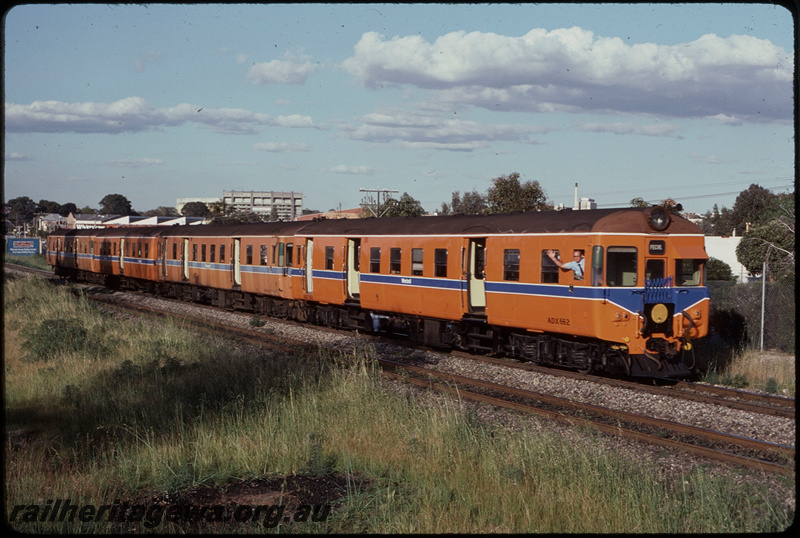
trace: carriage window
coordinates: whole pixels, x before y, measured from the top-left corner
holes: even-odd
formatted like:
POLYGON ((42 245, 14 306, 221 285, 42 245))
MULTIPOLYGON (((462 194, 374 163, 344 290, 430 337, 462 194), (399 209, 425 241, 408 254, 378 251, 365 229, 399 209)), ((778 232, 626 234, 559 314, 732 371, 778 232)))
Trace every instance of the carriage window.
POLYGON ((380 273, 380 247, 372 247, 370 250, 370 272, 375 273, 380 273))
POLYGON ((591 271, 591 286, 603 286, 603 272, 604 250, 604 246, 593 246, 592 252, 591 271))
POLYGON ((140 242, 138 243, 137 244, 137 257, 141 258, 142 256, 142 243, 140 242))
MULTIPOLYGON (((541 283, 553 283, 557 284, 559 281, 559 268, 547 254, 548 250, 543 250, 541 254, 541 283)), ((553 250, 555 258, 561 261, 560 253, 558 249, 553 250)))
POLYGON ((435 249, 434 256, 434 277, 447 277, 447 249, 435 249))
POLYGON ((177 242, 173 242, 172 249, 172 258, 173 260, 177 259, 177 242))
POLYGON ((210 257, 209 261, 212 263, 216 262, 215 261, 216 251, 216 245, 211 244, 213 245, 210 245, 210 254, 209 252, 210 257))
POLYGON ((325 251, 325 270, 333 270, 334 266, 334 247, 328 246, 325 251))
POLYGON ((192 246, 192 261, 197 261, 197 246, 198 245, 194 244, 192 246))
POLYGON ((252 265, 253 255, 253 246, 251 245, 246 245, 246 255, 245 264, 248 265, 252 265))
POLYGON ((390 274, 400 274, 401 270, 401 262, 402 252, 400 248, 390 248, 390 274))
POLYGON ((503 264, 504 266, 503 279, 509 281, 519 281, 520 259, 520 249, 504 249, 503 264))
POLYGON ((700 286, 703 280, 702 276, 704 260, 700 259, 676 259, 675 276, 676 286, 700 286))
POLYGON ((144 245, 144 257, 147 258, 149 257, 149 245, 150 244, 146 243, 144 245))
POLYGON ((650 259, 646 261, 645 268, 645 280, 662 279, 665 277, 665 261, 662 259, 650 259))
POLYGON ((293 266, 293 244, 291 243, 287 243, 286 246, 286 260, 288 268, 293 266))
POLYGON ((267 245, 261 245, 260 248, 260 265, 265 266, 268 264, 268 252, 267 245))
POLYGON ((423 249, 419 248, 413 248, 412 251, 412 275, 418 276, 422 276, 423 272, 423 249))
POLYGON ((219 260, 221 263, 225 261, 225 245, 220 245, 219 252, 219 260))
POLYGON ((607 285, 616 287, 625 286, 636 286, 637 282, 637 249, 634 247, 609 247, 607 251, 607 285))
POLYGON ((205 262, 206 260, 206 254, 207 248, 206 244, 202 244, 201 247, 201 262, 205 262))
POLYGON ((278 266, 283 267, 285 264, 285 244, 281 242, 278 245, 278 266))

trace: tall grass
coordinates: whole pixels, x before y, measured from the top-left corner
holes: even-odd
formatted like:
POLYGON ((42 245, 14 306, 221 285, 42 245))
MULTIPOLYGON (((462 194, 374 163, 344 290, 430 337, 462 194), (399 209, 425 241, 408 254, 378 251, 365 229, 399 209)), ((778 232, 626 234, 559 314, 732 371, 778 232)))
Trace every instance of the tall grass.
MULTIPOLYGON (((580 444, 543 429, 516 431, 484 421, 473 409, 456 400, 388 390, 374 369, 369 347, 321 351, 312 356, 277 354, 190 332, 174 322, 117 321, 62 289, 50 289, 29 278, 5 282, 5 383, 7 432, 6 451, 6 507, 62 498, 98 505, 118 499, 143 499, 165 492, 178 497, 189 489, 263 477, 280 477, 292 475, 345 476, 349 487, 327 522, 277 526, 274 532, 754 532, 783 530, 794 516, 771 488, 733 482, 700 466, 672 476, 661 474, 654 464, 605 451, 589 431, 580 444), (63 351, 41 343, 33 354, 31 338, 47 339, 38 329, 49 319, 49 327, 81 328, 86 335, 63 351)), ((139 523, 120 529, 109 524, 14 523, 23 532, 74 532, 147 531, 139 523)), ((263 528, 230 523, 209 523, 197 530, 205 532, 263 532, 263 528)), ((187 532, 186 528, 165 523, 157 532, 187 532)))

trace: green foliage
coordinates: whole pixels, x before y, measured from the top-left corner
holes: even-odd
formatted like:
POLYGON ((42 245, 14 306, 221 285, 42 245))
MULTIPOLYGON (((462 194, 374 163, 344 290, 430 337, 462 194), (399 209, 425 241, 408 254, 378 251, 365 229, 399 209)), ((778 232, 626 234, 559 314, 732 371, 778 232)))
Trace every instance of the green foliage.
POLYGON ((211 212, 206 204, 202 202, 194 201, 196 202, 190 202, 184 205, 181 210, 181 215, 189 217, 205 217, 210 216, 211 212))
POLYGON ((260 317, 258 314, 256 314, 250 319, 249 324, 252 327, 261 327, 265 325, 265 323, 260 317))
POLYGON ((776 379, 772 377, 770 377, 767 382, 764 389, 767 393, 773 394, 777 394, 778 390, 778 383, 776 379))
POLYGON ((466 214, 475 215, 485 213, 488 208, 487 200, 485 196, 480 194, 476 189, 471 192, 465 192, 462 198, 459 191, 452 192, 451 205, 443 203, 441 212, 445 215, 454 214, 452 215, 466 214))
POLYGON ((134 215, 135 213, 132 208, 131 203, 126 197, 120 194, 107 194, 100 202, 100 212, 105 214, 128 215, 134 215))
POLYGON ((501 176, 492 180, 492 185, 488 191, 487 200, 490 213, 503 213, 537 211, 553 208, 546 201, 546 193, 537 180, 520 183, 519 178, 520 174, 515 172, 506 176, 501 176))
POLYGON ((421 216, 426 213, 420 202, 413 198, 405 191, 399 200, 393 199, 389 199, 379 213, 381 216, 394 217, 406 217, 421 216))
POLYGON ((734 387, 735 388, 744 388, 750 385, 749 383, 743 374, 736 374, 732 376, 726 376, 722 378, 722 384, 734 387))
POLYGON ((48 319, 39 323, 30 333, 25 341, 25 347, 27 351, 27 361, 48 361, 63 352, 78 352, 83 350, 88 341, 87 332, 79 321, 71 319, 48 319))
POLYGON ((712 281, 733 281, 735 278, 729 265, 721 260, 711 257, 706 264, 706 268, 707 280, 712 281))

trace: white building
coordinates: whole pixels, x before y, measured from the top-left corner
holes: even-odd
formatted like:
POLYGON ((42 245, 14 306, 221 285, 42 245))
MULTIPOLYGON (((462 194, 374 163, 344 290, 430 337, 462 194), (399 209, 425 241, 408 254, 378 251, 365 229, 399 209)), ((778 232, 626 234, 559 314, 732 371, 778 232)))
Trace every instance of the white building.
POLYGON ((272 214, 274 208, 278 218, 284 220, 293 220, 302 213, 303 199, 303 194, 295 192, 257 191, 223 191, 223 200, 226 205, 235 207, 239 211, 246 211, 261 214, 268 216, 272 214))
POLYGON ((185 204, 192 202, 201 202, 210 205, 222 201, 227 207, 232 207, 237 211, 251 212, 269 217, 273 212, 274 208, 278 218, 284 220, 293 220, 302 214, 303 202, 303 196, 302 192, 256 191, 223 191, 222 198, 180 198, 176 200, 176 208, 180 214, 185 204))
POLYGON ((733 274, 739 283, 744 283, 748 282, 748 271, 738 260, 736 256, 736 249, 742 238, 738 237, 705 236, 705 247, 708 255, 724 262, 730 266, 733 274))

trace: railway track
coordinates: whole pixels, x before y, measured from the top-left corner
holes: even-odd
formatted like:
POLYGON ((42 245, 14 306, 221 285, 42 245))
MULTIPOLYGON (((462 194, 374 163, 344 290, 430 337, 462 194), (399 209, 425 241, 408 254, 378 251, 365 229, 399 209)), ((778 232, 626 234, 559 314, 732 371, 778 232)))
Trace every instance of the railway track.
POLYGON ((433 388, 453 395, 457 397, 517 411, 537 415, 568 424, 595 428, 607 434, 628 438, 654 445, 668 447, 723 462, 786 475, 794 474, 794 448, 681 424, 645 416, 572 401, 568 399, 519 389, 510 388, 502 385, 382 359, 377 359, 381 366, 391 371, 402 371, 412 375, 393 375, 397 379, 404 379, 418 386, 433 388), (468 386, 475 387, 480 391, 464 388, 468 386))
MULTIPOLYGON (((591 427, 607 434, 631 439, 648 444, 679 450, 721 462, 787 475, 793 474, 795 448, 686 425, 633 413, 625 412, 577 402, 564 398, 509 387, 477 379, 440 372, 379 357, 378 362, 387 377, 406 381, 420 387, 435 389, 461 398, 527 414, 534 414, 575 426, 591 427)), ((316 345, 267 334, 251 329, 238 328, 211 322, 202 318, 120 302, 97 295, 94 299, 112 307, 123 309, 144 315, 170 316, 201 330, 211 331, 255 345, 261 345, 266 342, 270 347, 295 352, 299 350, 312 351, 316 345)))
POLYGON ((462 353, 454 353, 460 358, 501 366, 566 377, 573 379, 590 381, 616 387, 629 389, 644 393, 671 397, 762 414, 794 419, 796 402, 794 398, 744 391, 732 388, 684 381, 665 381, 665 385, 650 385, 645 383, 578 373, 573 371, 552 369, 505 359, 462 353))
MULTIPOLYGON (((591 427, 611 435, 626 437, 650 444, 688 452, 711 459, 787 475, 793 474, 794 448, 681 424, 638 414, 615 410, 506 386, 477 379, 454 375, 383 359, 378 361, 390 377, 406 379, 416 385, 440 390, 458 397, 520 412, 535 414, 568 424, 591 427)), ((623 381, 586 376, 570 371, 555 372, 551 369, 489 357, 468 355, 464 358, 529 370, 612 384, 644 392, 691 399, 747 411, 794 418, 793 399, 779 397, 763 400, 762 396, 747 392, 710 387, 713 392, 700 393, 697 387, 710 388, 705 385, 677 383, 669 387, 656 387, 623 381), (721 399, 719 393, 724 393, 725 397, 721 399)), ((94 299, 135 313, 159 316, 172 316, 199 329, 220 332, 254 345, 268 345, 296 352, 300 349, 314 350, 315 345, 266 334, 264 332, 212 323, 203 317, 158 310, 109 299, 109 293, 94 294, 94 299)), ((25 270, 29 272, 48 273, 36 270, 25 270)))

